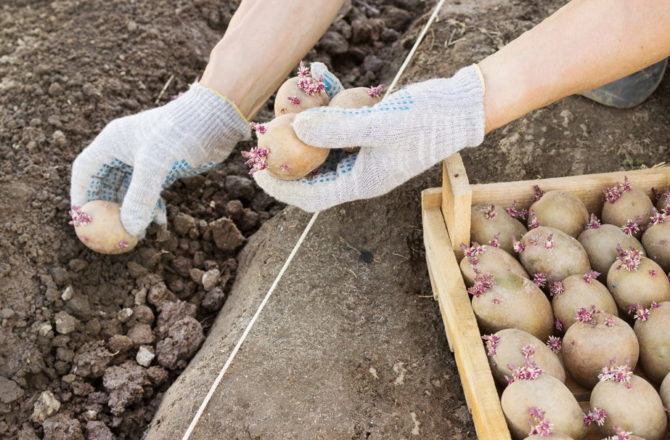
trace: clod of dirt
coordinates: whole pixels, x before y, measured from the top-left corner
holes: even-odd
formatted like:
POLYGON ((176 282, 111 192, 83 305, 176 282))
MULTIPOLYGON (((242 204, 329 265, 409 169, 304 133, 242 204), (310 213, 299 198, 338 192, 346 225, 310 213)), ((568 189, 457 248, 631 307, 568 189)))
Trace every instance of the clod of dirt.
POLYGON ((155 352, 152 346, 142 345, 138 350, 136 357, 136 360, 138 364, 144 367, 149 367, 151 363, 155 357, 155 352))
POLYGON ((127 268, 130 275, 134 278, 138 278, 148 273, 148 269, 140 264, 136 262, 130 260, 127 264, 127 268))
POLYGON ((239 219, 243 212, 244 207, 241 201, 236 199, 237 200, 231 200, 225 204, 225 208, 226 212, 229 217, 235 221, 239 219))
POLYGON ((122 414, 128 406, 140 401, 144 395, 144 386, 149 385, 147 374, 145 369, 138 365, 133 361, 127 361, 120 365, 108 368, 103 377, 103 384, 105 388, 109 393, 109 400, 108 404, 113 415, 117 415, 122 414))
POLYGON ((230 175, 225 177, 225 188, 228 193, 230 198, 234 199, 251 200, 254 196, 256 191, 252 179, 241 176, 230 175))
POLYGON ((71 277, 70 273, 64 268, 60 267, 56 267, 51 270, 51 276, 53 280, 58 287, 61 287, 65 285, 70 281, 71 277))
POLYGON ((137 306, 141 306, 146 304, 147 298, 148 293, 146 288, 141 288, 143 289, 140 289, 134 293, 134 304, 137 306))
POLYGON ((104 341, 97 341, 87 343, 80 348, 79 352, 74 359, 75 365, 71 371, 81 377, 99 378, 103 375, 113 356, 104 346, 104 341))
POLYGON ((66 362, 70 362, 73 360, 74 356, 74 352, 71 350, 64 347, 58 347, 56 350, 56 358, 62 361, 66 362))
POLYGON ((109 340, 107 345, 109 349, 112 353, 123 353, 129 351, 133 346, 133 342, 128 336, 122 335, 113 335, 109 340))
POLYGON ((389 28, 391 28, 401 32, 404 31, 412 20, 412 15, 407 11, 403 9, 398 8, 394 6, 388 6, 384 8, 384 16, 383 20, 389 28))
POLYGON ((365 70, 377 73, 379 71, 384 67, 385 62, 373 54, 369 54, 371 55, 366 56, 363 63, 363 67, 365 70))
POLYGON ((73 332, 76 328, 79 322, 75 317, 64 311, 59 311, 55 316, 55 321, 56 331, 61 334, 68 334, 73 332))
POLYGON ((349 50, 349 44, 347 40, 340 32, 334 31, 327 31, 324 35, 319 42, 317 47, 323 50, 327 53, 331 55, 341 55, 345 53, 349 50))
POLYGON ((128 336, 136 346, 150 344, 154 342, 155 338, 150 325, 146 324, 137 324, 128 330, 128 336))
POLYGON ((233 251, 240 247, 245 241, 245 239, 233 221, 229 218, 223 217, 209 224, 209 229, 212 234, 212 238, 218 248, 225 251, 233 251))
POLYGON ((24 395, 24 390, 14 381, 1 376, 0 377, 0 401, 5 404, 8 404, 13 402, 20 398, 24 395))
POLYGON ((202 283, 202 278, 205 272, 200 269, 196 268, 191 268, 189 271, 189 275, 191 279, 192 280, 197 283, 202 283))
POLYGON ((164 282, 159 282, 151 287, 148 294, 147 299, 149 303, 153 305, 160 310, 162 307, 164 302, 169 301, 174 301, 178 298, 168 289, 164 282))
POLYGON ((135 323, 152 324, 154 320, 154 316, 153 312, 149 306, 143 305, 137 305, 132 309, 133 311, 132 318, 130 322, 135 323))
POLYGON ((173 223, 173 227, 175 232, 180 235, 187 235, 190 230, 196 227, 196 220, 191 216, 184 213, 180 213, 175 216, 173 223))
POLYGON ((169 375, 167 371, 163 367, 157 366, 152 366, 147 369, 147 375, 151 381, 155 385, 159 385, 163 383, 168 379, 169 375))
POLYGON ((59 414, 48 419, 43 423, 44 435, 43 440, 84 440, 79 421, 65 414, 59 414))
POLYGON ((78 396, 86 396, 90 394, 95 391, 92 385, 88 383, 81 380, 74 380, 70 385, 73 393, 78 396))
POLYGON ((156 328, 156 333, 160 339, 167 337, 171 328, 176 324, 176 322, 186 317, 190 317, 195 318, 196 314, 196 309, 195 305, 184 301, 177 301, 173 302, 165 302, 162 310, 158 317, 156 328))
POLYGON ((382 32, 385 27, 384 25, 384 21, 380 19, 375 19, 359 18, 352 21, 351 25, 352 31, 352 43, 365 43, 372 40, 373 41, 379 40, 382 32))
POLYGON ((251 209, 258 211, 265 211, 274 203, 274 199, 270 196, 264 192, 259 191, 254 198, 251 203, 251 209))
POLYGON ((158 363, 162 366, 168 369, 176 369, 183 368, 187 365, 188 361, 195 353, 204 339, 203 329, 200 323, 192 317, 187 316, 177 322, 169 328, 168 337, 158 342, 156 349, 158 363))
POLYGON ((115 440, 115 437, 109 428, 103 422, 99 421, 88 421, 86 424, 87 438, 90 440, 115 440))
POLYGON ((222 306, 225 299, 225 294, 223 290, 219 287, 215 287, 207 292, 202 301, 201 305, 205 310, 210 311, 215 311, 219 310, 222 306))
POLYGON ((76 272, 80 272, 86 268, 87 266, 88 268, 88 262, 85 260, 77 258, 76 258, 74 259, 73 259, 68 262, 68 266, 72 271, 76 272))
POLYGON ((257 227, 261 218, 260 214, 248 208, 245 208, 243 214, 242 218, 240 220, 239 224, 242 231, 247 232, 257 227))
POLYGON ((54 414, 60 409, 61 403, 56 398, 52 392, 47 390, 42 392, 34 405, 31 419, 37 423, 42 423, 49 417, 54 414))
POLYGON ((22 428, 18 434, 17 440, 39 440, 39 439, 34 430, 28 423, 27 423, 22 426, 22 428))
POLYGON ((92 314, 91 307, 88 296, 84 295, 73 290, 72 294, 70 298, 67 302, 65 307, 68 312, 72 315, 80 320, 87 320, 91 318, 92 314))

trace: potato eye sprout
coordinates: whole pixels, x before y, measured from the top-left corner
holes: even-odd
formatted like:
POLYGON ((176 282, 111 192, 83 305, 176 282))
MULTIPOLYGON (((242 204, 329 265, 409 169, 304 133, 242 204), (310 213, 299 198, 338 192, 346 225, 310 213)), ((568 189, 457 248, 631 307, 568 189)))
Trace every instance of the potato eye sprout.
POLYGON ((274 111, 276 117, 287 114, 300 112, 310 108, 328 105, 328 97, 325 91, 325 84, 321 78, 316 79, 312 77, 309 69, 301 61, 297 76, 290 78, 284 82, 277 92, 274 105, 274 111))

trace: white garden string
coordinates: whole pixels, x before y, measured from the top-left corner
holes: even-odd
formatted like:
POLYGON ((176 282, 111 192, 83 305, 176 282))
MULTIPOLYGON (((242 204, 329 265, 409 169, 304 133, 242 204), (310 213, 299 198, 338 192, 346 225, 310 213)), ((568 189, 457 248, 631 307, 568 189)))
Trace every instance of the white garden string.
MULTIPOLYGON (((200 405, 188 428, 184 434, 181 440, 189 440, 203 413, 222 379, 235 357, 240 348, 275 289, 287 269, 300 248, 306 237, 311 230, 320 212, 316 212, 312 216, 281 269, 269 289, 254 315, 248 324, 218 375, 211 385, 207 394, 200 405)), ((436 18, 445 0, 440 0, 436 6, 428 21, 420 33, 412 48, 405 59, 387 90, 385 95, 389 93, 393 90, 427 32, 429 28, 436 18)))

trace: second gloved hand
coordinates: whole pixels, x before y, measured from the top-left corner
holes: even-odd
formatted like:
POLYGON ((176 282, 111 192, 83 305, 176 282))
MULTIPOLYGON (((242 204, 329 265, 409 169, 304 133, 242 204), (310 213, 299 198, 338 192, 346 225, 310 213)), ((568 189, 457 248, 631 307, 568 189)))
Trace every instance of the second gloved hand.
POLYGON ((349 155, 335 155, 335 164, 331 158, 315 175, 295 181, 285 181, 274 178, 265 171, 256 172, 253 177, 267 193, 281 201, 311 212, 318 211, 349 201, 375 197, 386 193, 464 147, 479 145, 483 140, 485 128, 483 97, 484 93, 482 81, 477 66, 470 66, 462 69, 450 78, 434 79, 410 85, 388 96, 378 104, 360 109, 344 109, 333 107, 319 107, 302 112, 296 117, 293 126, 299 138, 310 145, 333 149, 360 146, 360 152, 349 155))
POLYGON ((103 130, 77 157, 72 166, 71 201, 72 206, 81 206, 90 200, 107 200, 122 203, 121 220, 127 232, 140 237, 152 220, 162 225, 166 222, 165 207, 160 198, 161 191, 177 179, 202 173, 227 157, 238 141, 249 137, 250 130, 246 121, 233 104, 196 82, 186 93, 166 105, 112 121, 103 130))

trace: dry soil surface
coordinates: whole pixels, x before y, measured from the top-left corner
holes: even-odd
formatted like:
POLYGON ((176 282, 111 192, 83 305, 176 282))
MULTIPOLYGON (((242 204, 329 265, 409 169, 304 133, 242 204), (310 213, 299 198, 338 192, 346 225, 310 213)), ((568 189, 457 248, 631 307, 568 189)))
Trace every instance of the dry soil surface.
MULTIPOLYGON (((238 439, 412 439, 476 439, 443 331, 438 308, 432 297, 422 251, 419 194, 422 189, 440 184, 439 166, 386 195, 373 200, 350 203, 320 214, 315 226, 208 405, 191 438, 206 439, 216 435, 238 439)), ((462 151, 471 183, 551 177, 640 168, 667 160, 670 146, 668 106, 670 102, 670 79, 666 78, 651 99, 633 110, 611 110, 578 96, 570 97, 527 116, 488 135, 482 146, 462 151)), ((151 426, 148 439, 159 439, 171 432, 183 432, 293 246, 308 217, 296 209, 288 209, 264 225, 246 247, 234 288, 204 347, 166 396, 151 426)), ((460 66, 481 60, 557 9, 563 1, 447 1, 438 21, 427 35, 402 83, 453 74, 460 66)))
MULTIPOLYGON (((110 120, 166 103, 190 84, 203 70, 210 50, 224 31, 239 1, 198 0, 190 2, 163 0, 149 2, 60 0, 42 1, 22 0, 0 4, 0 326, 0 438, 93 439, 140 438, 165 390, 197 351, 230 289, 237 270, 237 253, 260 225, 284 207, 259 191, 250 178, 239 151, 251 145, 240 145, 227 161, 207 174, 177 182, 163 194, 168 206, 169 230, 150 229, 147 239, 131 254, 113 257, 95 255, 80 245, 67 221, 70 166, 74 158, 110 120)), ((346 5, 327 35, 305 59, 326 61, 347 85, 375 85, 391 66, 383 60, 397 60, 406 49, 408 28, 426 7, 421 0, 372 1, 346 5)), ((266 109, 258 118, 267 120, 270 114, 266 109)))

